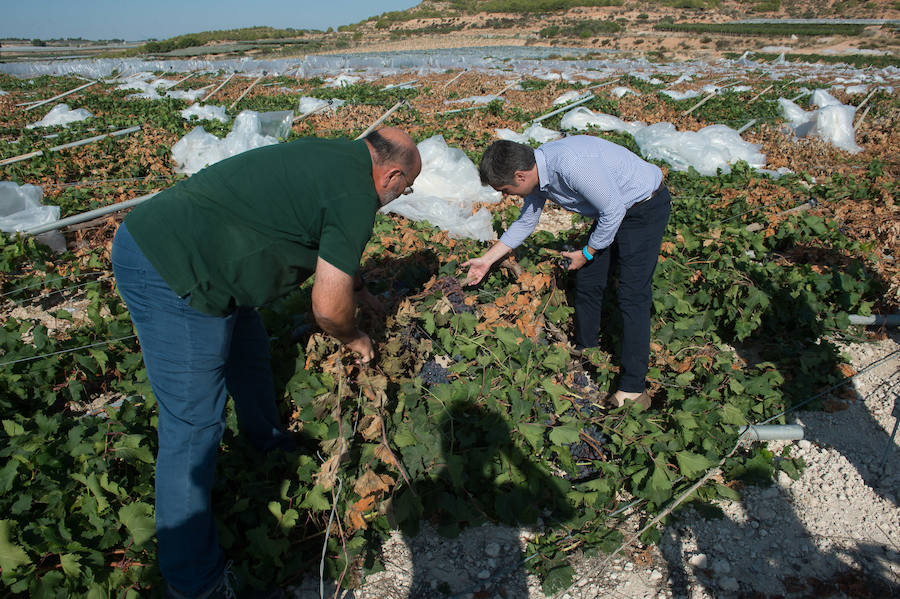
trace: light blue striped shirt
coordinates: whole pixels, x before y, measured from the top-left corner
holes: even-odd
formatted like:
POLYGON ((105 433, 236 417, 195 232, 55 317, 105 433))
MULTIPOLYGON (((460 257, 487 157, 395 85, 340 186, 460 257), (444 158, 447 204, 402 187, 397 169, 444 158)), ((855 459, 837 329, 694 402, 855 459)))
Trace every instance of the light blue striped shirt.
POLYGON ((538 188, 525 198, 520 216, 501 237, 500 241, 512 248, 518 247, 536 228, 545 202, 549 199, 565 209, 597 220, 597 226, 588 243, 593 249, 602 249, 611 245, 627 210, 635 204, 648 198, 659 186, 662 180, 662 172, 658 167, 647 162, 622 146, 597 137, 583 135, 567 137, 546 143, 534 150, 539 180, 538 188))

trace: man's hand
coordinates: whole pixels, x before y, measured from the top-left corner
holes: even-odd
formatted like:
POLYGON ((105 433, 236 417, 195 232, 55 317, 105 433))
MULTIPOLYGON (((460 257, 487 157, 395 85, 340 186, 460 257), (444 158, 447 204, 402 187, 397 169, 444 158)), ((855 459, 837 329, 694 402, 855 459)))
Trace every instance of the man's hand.
POLYGON ((347 347, 360 355, 360 362, 365 364, 371 361, 374 357, 374 349, 370 338, 366 333, 360 332, 360 336, 346 344, 347 347))
POLYGON ((559 253, 570 260, 570 263, 567 270, 572 271, 577 270, 586 264, 587 264, 587 260, 584 256, 581 251, 570 251, 572 252, 563 251, 559 253))
POLYGON ((474 285, 480 282, 488 272, 493 264, 508 254, 512 249, 501 241, 497 241, 485 254, 478 258, 474 258, 467 261, 460 266, 465 267, 469 267, 466 280, 465 285, 469 286, 474 285))
POLYGON ((471 259, 460 265, 463 267, 469 267, 466 280, 465 285, 470 286, 479 283, 489 271, 493 263, 482 257, 471 259))

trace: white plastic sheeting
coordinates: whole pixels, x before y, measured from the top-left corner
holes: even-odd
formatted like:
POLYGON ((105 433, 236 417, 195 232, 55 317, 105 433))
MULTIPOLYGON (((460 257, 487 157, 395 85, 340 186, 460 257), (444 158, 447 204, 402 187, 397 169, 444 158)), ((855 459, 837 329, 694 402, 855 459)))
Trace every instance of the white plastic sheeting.
POLYGON ((202 96, 206 94, 208 90, 204 89, 192 89, 188 90, 170 90, 165 93, 165 96, 170 98, 187 100, 189 102, 193 102, 202 96))
POLYGON ((41 187, 28 184, 21 185, 8 181, 1 181, 0 186, 0 231, 8 232, 23 231, 59 220, 60 208, 56 206, 45 206, 41 204, 43 192, 41 187))
POLYGON ((196 116, 200 120, 215 120, 225 123, 228 119, 224 106, 195 104, 180 112, 182 117, 189 121, 192 116, 196 116))
POLYGON ((566 104, 575 100, 581 97, 581 92, 577 90, 571 90, 566 92, 554 100, 552 104, 553 106, 562 105, 566 104))
POLYGON ((736 131, 724 125, 712 125, 695 132, 689 131, 678 132, 672 123, 661 122, 640 129, 632 135, 645 158, 664 160, 676 170, 685 171, 692 167, 701 174, 711 176, 716 175, 720 168, 724 174, 731 173, 730 165, 740 160, 746 161, 751 167, 760 168, 765 166, 765 157, 759 150, 761 146, 744 141, 736 131))
POLYGON ((616 86, 611 91, 611 95, 617 98, 621 98, 627 94, 640 95, 633 90, 627 87, 621 86, 616 86))
POLYGON ((746 161, 751 167, 760 168, 765 166, 765 156, 758 151, 761 146, 744 141, 736 131, 724 125, 713 125, 696 132, 678 132, 671 123, 663 122, 648 126, 638 121, 629 123, 609 114, 595 113, 584 107, 578 107, 568 112, 561 120, 561 128, 583 130, 591 128, 607 131, 631 133, 645 158, 663 160, 671 165, 673 169, 684 171, 693 166, 702 175, 715 175, 720 168, 725 174, 730 172, 730 165, 740 160, 746 161))
POLYGON ((172 154, 177 166, 175 170, 180 173, 192 174, 211 164, 254 148, 274 144, 279 141, 274 137, 260 134, 261 126, 259 112, 244 110, 236 117, 232 130, 223 140, 207 132, 201 127, 196 127, 172 146, 172 154))
POLYGON ((778 99, 781 111, 796 136, 801 138, 810 137, 818 137, 850 153, 858 153, 863 149, 855 143, 855 132, 853 128, 853 120, 856 110, 854 106, 843 104, 824 90, 816 89, 810 103, 819 107, 815 110, 808 112, 790 100, 782 98, 778 99))
POLYGON ((500 129, 496 129, 496 135, 501 139, 527 144, 532 141, 543 143, 557 139, 563 135, 560 132, 547 128, 535 123, 526 128, 521 134, 507 128, 500 129))
POLYGON ((677 101, 680 100, 688 99, 697 97, 701 95, 701 92, 694 90, 688 90, 683 92, 675 90, 661 90, 660 93, 665 95, 677 101))
POLYGON ((400 197, 382 208, 383 212, 395 213, 416 221, 425 220, 457 237, 466 237, 487 241, 496 237, 491 225, 491 213, 483 207, 473 214, 473 202, 496 203, 501 199, 501 194, 486 186, 481 185, 477 168, 461 149, 448 147, 442 136, 436 135, 419 143, 418 147, 422 160, 422 169, 413 186, 413 193, 400 197))
POLYGON ((624 132, 632 134, 646 125, 638 121, 628 123, 614 116, 601 113, 595 113, 585 107, 578 107, 564 114, 560 122, 560 127, 565 130, 585 130, 591 128, 596 128, 602 131, 611 131, 624 132))
POLYGON ((91 112, 86 109, 81 108, 73 110, 65 103, 55 105, 41 120, 26 126, 27 129, 60 125, 66 126, 71 123, 85 120, 94 116, 91 112))
POLYGON ((354 84, 358 82, 362 79, 360 76, 355 76, 343 74, 325 79, 325 87, 341 87, 354 84))

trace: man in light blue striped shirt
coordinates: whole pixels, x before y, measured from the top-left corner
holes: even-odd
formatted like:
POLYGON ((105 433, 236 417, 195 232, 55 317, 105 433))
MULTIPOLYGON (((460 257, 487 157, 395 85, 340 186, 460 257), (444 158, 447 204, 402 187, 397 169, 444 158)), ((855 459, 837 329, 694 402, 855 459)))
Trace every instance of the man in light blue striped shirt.
POLYGON ((595 219, 582 250, 562 253, 571 261, 568 269, 576 272, 575 314, 576 352, 598 345, 603 294, 606 287, 610 264, 614 260, 619 266, 618 300, 623 319, 623 339, 621 373, 616 392, 610 396, 616 406, 630 400, 647 407, 651 404, 644 387, 649 359, 651 284, 663 235, 671 209, 671 200, 660 169, 621 146, 593 136, 572 136, 544 144, 538 148, 503 140, 493 143, 485 152, 480 165, 481 182, 507 194, 525 197, 521 215, 486 254, 462 264, 469 267, 467 285, 474 285, 481 281, 493 264, 522 243, 536 228, 544 203, 549 200, 568 210, 595 219))

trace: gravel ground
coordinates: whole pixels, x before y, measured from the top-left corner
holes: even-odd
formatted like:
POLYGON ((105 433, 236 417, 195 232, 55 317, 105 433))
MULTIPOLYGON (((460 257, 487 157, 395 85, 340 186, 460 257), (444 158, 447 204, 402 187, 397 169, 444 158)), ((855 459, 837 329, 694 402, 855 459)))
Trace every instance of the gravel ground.
MULTIPOLYGON (((888 451, 889 441, 900 407, 900 352, 900 334, 894 332, 885 340, 842 348, 858 371, 883 358, 888 358, 854 378, 852 384, 858 398, 840 412, 797 411, 790 421, 805 427, 804 440, 768 443, 768 448, 779 455, 786 447, 792 458, 800 457, 808 465, 797 481, 780 472, 774 485, 744 487, 741 501, 721 501, 719 517, 706 516, 689 507, 674 514, 658 546, 630 548, 604 564, 605 557, 574 556, 576 573, 574 586, 556 596, 560 599, 583 599, 599 597, 657 598, 780 597, 900 597, 900 455, 896 438, 888 451)), ((356 599, 505 598, 546 599, 537 580, 522 567, 524 544, 535 531, 496 526, 470 528, 454 539, 445 539, 427 526, 412 540, 396 533, 381 549, 386 570, 368 576, 360 588, 336 595, 356 599)), ((319 581, 308 580, 293 592, 298 599, 319 597, 319 581)), ((326 587, 326 596, 332 596, 333 588, 326 587)))

